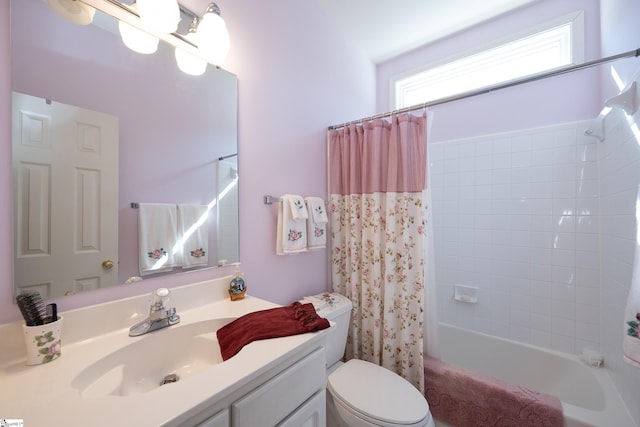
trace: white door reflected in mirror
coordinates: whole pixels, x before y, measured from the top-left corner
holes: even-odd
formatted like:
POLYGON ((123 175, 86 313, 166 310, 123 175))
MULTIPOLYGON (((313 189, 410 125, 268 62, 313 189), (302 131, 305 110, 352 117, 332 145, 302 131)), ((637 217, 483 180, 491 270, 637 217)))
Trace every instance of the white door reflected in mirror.
POLYGON ((118 260, 118 144, 119 126, 118 117, 15 92, 12 97, 12 135, 14 192, 14 252, 15 262, 14 281, 17 294, 26 291, 38 291, 44 298, 117 284, 117 262, 110 261, 110 268, 105 268, 105 260, 118 260))

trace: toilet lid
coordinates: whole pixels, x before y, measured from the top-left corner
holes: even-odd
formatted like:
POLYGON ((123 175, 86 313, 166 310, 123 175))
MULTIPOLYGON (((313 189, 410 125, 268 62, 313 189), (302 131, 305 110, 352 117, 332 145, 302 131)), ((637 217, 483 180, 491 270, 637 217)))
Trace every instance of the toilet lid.
POLYGON ((366 417, 397 425, 414 425, 425 419, 429 413, 428 403, 418 390, 407 381, 391 371, 369 362, 352 359, 330 374, 327 381, 327 386, 333 397, 338 399, 355 411, 366 417))

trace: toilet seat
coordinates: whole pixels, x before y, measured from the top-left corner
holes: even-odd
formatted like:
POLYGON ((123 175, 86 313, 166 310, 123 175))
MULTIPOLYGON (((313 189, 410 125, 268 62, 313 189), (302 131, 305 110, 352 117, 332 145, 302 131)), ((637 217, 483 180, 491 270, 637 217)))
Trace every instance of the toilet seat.
POLYGON ((406 427, 414 427, 425 426, 430 418, 429 407, 425 398, 408 382, 393 372, 372 363, 356 359, 352 359, 330 374, 327 380, 327 387, 336 404, 351 412, 356 416, 374 425, 389 427, 399 426, 406 427))

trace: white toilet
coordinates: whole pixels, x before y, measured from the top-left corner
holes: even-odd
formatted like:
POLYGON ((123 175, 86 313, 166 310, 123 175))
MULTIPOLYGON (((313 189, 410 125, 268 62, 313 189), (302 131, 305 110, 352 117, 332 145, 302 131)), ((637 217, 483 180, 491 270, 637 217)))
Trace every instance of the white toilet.
POLYGON ((328 331, 326 344, 327 388, 327 427, 371 427, 375 426, 390 427, 431 427, 435 426, 426 400, 416 388, 407 381, 391 371, 369 362, 353 359, 345 363, 341 362, 345 349, 352 305, 346 297, 333 293, 313 296, 302 299, 304 303, 313 303, 318 314, 335 323, 328 331))

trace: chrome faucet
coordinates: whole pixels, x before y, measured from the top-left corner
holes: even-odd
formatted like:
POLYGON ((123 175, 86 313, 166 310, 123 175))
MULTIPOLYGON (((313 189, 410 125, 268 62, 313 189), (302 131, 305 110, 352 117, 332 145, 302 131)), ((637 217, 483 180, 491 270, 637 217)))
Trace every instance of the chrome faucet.
POLYGON ((168 308, 164 307, 169 300, 170 291, 166 288, 158 288, 153 295, 153 302, 151 303, 149 316, 144 320, 132 326, 129 331, 129 336, 133 337, 143 335, 150 332, 176 324, 180 322, 180 316, 176 314, 176 310, 175 307, 168 308))

